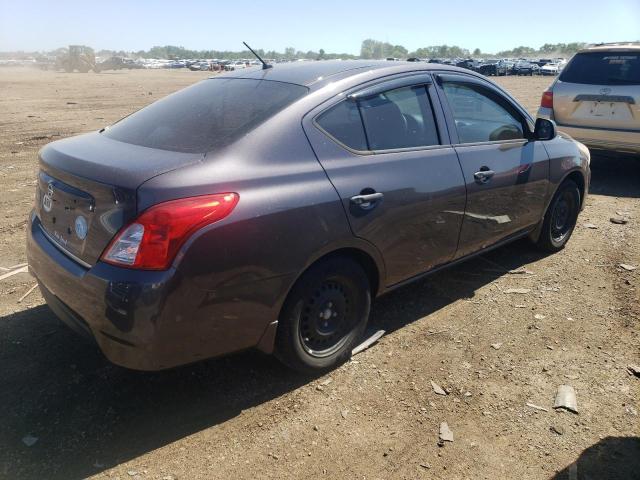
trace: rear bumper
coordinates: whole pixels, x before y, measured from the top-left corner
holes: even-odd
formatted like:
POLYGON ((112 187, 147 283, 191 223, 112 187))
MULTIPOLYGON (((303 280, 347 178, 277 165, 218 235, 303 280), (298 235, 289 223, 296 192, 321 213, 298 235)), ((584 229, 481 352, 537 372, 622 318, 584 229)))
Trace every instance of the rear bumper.
MULTIPOLYGON (((636 154, 640 153, 640 131, 611 129, 606 128, 586 127, 557 123, 557 129, 568 134, 568 135, 584 144, 592 150, 603 150, 636 154)), ((538 111, 537 117, 554 120, 552 109, 541 107, 538 111)))
POLYGON ((558 124, 558 129, 565 132, 573 138, 583 143, 591 149, 598 150, 604 150, 631 153, 640 153, 640 132, 608 129, 588 128, 568 125, 558 124))
MULTIPOLYGON (((241 294, 237 288, 215 291, 207 291, 197 288, 175 268, 164 271, 139 271, 121 268, 100 262, 87 269, 64 254, 42 232, 38 218, 34 216, 29 223, 27 235, 27 254, 30 271, 37 279, 44 297, 53 312, 65 323, 79 333, 94 339, 107 358, 113 363, 136 370, 159 370, 233 352, 258 345, 272 318, 267 315, 261 316, 259 325, 248 328, 237 314, 239 310, 249 313, 256 309, 247 304, 239 305, 241 294)), ((245 286, 253 293, 267 295, 264 284, 245 286)))
POLYGON ((163 272, 144 272, 128 271, 99 262, 88 270, 64 254, 42 232, 39 221, 36 216, 29 224, 27 239, 27 255, 30 271, 37 279, 44 297, 52 311, 66 324, 82 335, 94 338, 106 357, 112 362, 129 368, 141 370, 155 370, 168 367, 179 362, 162 343, 159 332, 162 299, 170 287, 175 272, 171 270, 163 272))

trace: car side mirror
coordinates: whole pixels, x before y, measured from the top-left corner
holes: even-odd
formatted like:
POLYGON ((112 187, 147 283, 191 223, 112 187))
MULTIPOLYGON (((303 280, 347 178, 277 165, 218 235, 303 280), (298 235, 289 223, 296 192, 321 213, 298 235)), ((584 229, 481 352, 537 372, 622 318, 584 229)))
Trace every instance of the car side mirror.
POLYGON ((533 136, 535 140, 551 140, 556 137, 557 133, 556 125, 554 121, 542 118, 537 118, 535 124, 534 132, 533 136))

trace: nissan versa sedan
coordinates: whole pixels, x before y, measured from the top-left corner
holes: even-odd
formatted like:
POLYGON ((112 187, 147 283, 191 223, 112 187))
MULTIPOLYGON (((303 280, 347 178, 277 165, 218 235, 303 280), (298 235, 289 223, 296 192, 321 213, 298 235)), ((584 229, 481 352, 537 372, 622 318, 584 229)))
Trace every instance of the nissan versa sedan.
POLYGON ((550 252, 561 250, 571 236, 590 184, 589 152, 583 145, 556 132, 553 121, 533 118, 506 92, 477 73, 456 67, 412 62, 325 61, 229 72, 203 81, 158 101, 100 131, 50 143, 40 151, 36 201, 28 226, 28 262, 50 307, 66 324, 94 339, 110 361, 132 369, 157 370, 250 348, 276 354, 285 364, 307 373, 327 370, 346 360, 366 329, 372 299, 421 276, 524 236, 537 246, 550 252))

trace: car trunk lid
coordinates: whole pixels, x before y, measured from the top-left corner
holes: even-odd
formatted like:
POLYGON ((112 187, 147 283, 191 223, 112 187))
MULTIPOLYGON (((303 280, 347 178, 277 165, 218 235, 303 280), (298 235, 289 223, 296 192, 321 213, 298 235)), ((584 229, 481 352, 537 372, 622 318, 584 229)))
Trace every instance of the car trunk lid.
POLYGON ((40 170, 38 174, 35 208, 40 227, 51 241, 67 254, 88 268, 96 263, 103 251, 119 229, 137 215, 136 200, 136 189, 145 181, 157 175, 200 161, 203 154, 190 154, 153 149, 124 143, 93 133, 63 140, 44 146, 39 155, 40 170))
POLYGON ((638 51, 604 51, 586 52, 577 54, 563 71, 553 88, 554 119, 560 124, 590 128, 606 128, 624 130, 640 131, 640 50, 638 51))
POLYGON ((566 125, 583 127, 620 129, 627 130, 640 130, 640 88, 631 86, 615 86, 575 84, 558 81, 554 86, 553 93, 554 119, 561 125, 566 125))

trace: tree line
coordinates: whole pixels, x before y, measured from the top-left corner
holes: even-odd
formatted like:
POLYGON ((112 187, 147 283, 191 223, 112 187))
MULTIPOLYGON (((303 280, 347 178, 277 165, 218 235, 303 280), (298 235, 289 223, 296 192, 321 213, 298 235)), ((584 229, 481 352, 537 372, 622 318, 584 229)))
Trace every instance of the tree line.
MULTIPOLYGON (((373 39, 365 39, 362 43, 359 55, 344 53, 328 53, 324 49, 304 51, 289 47, 282 52, 271 50, 255 49, 262 58, 282 60, 307 59, 311 60, 334 59, 358 59, 409 58, 413 57, 424 58, 432 58, 505 57, 525 57, 558 55, 563 56, 570 56, 587 45, 583 42, 561 43, 554 44, 546 43, 537 49, 526 46, 519 46, 512 49, 493 53, 482 52, 479 48, 471 50, 457 46, 441 45, 422 47, 410 52, 406 47, 373 39)), ((100 56, 106 56, 111 55, 166 59, 203 58, 211 58, 233 60, 252 58, 251 52, 247 50, 234 51, 222 50, 193 50, 178 46, 155 46, 146 51, 142 50, 134 52, 103 50, 96 53, 100 56)))
POLYGON ((485 53, 478 48, 471 50, 457 46, 442 45, 423 47, 410 52, 403 45, 397 45, 372 39, 367 39, 362 42, 360 54, 360 58, 368 59, 391 58, 408 58, 412 57, 423 58, 459 58, 496 56, 497 57, 529 57, 555 54, 565 56, 570 56, 586 46, 586 43, 580 42, 551 44, 547 43, 537 49, 525 46, 521 46, 495 53, 485 53))

